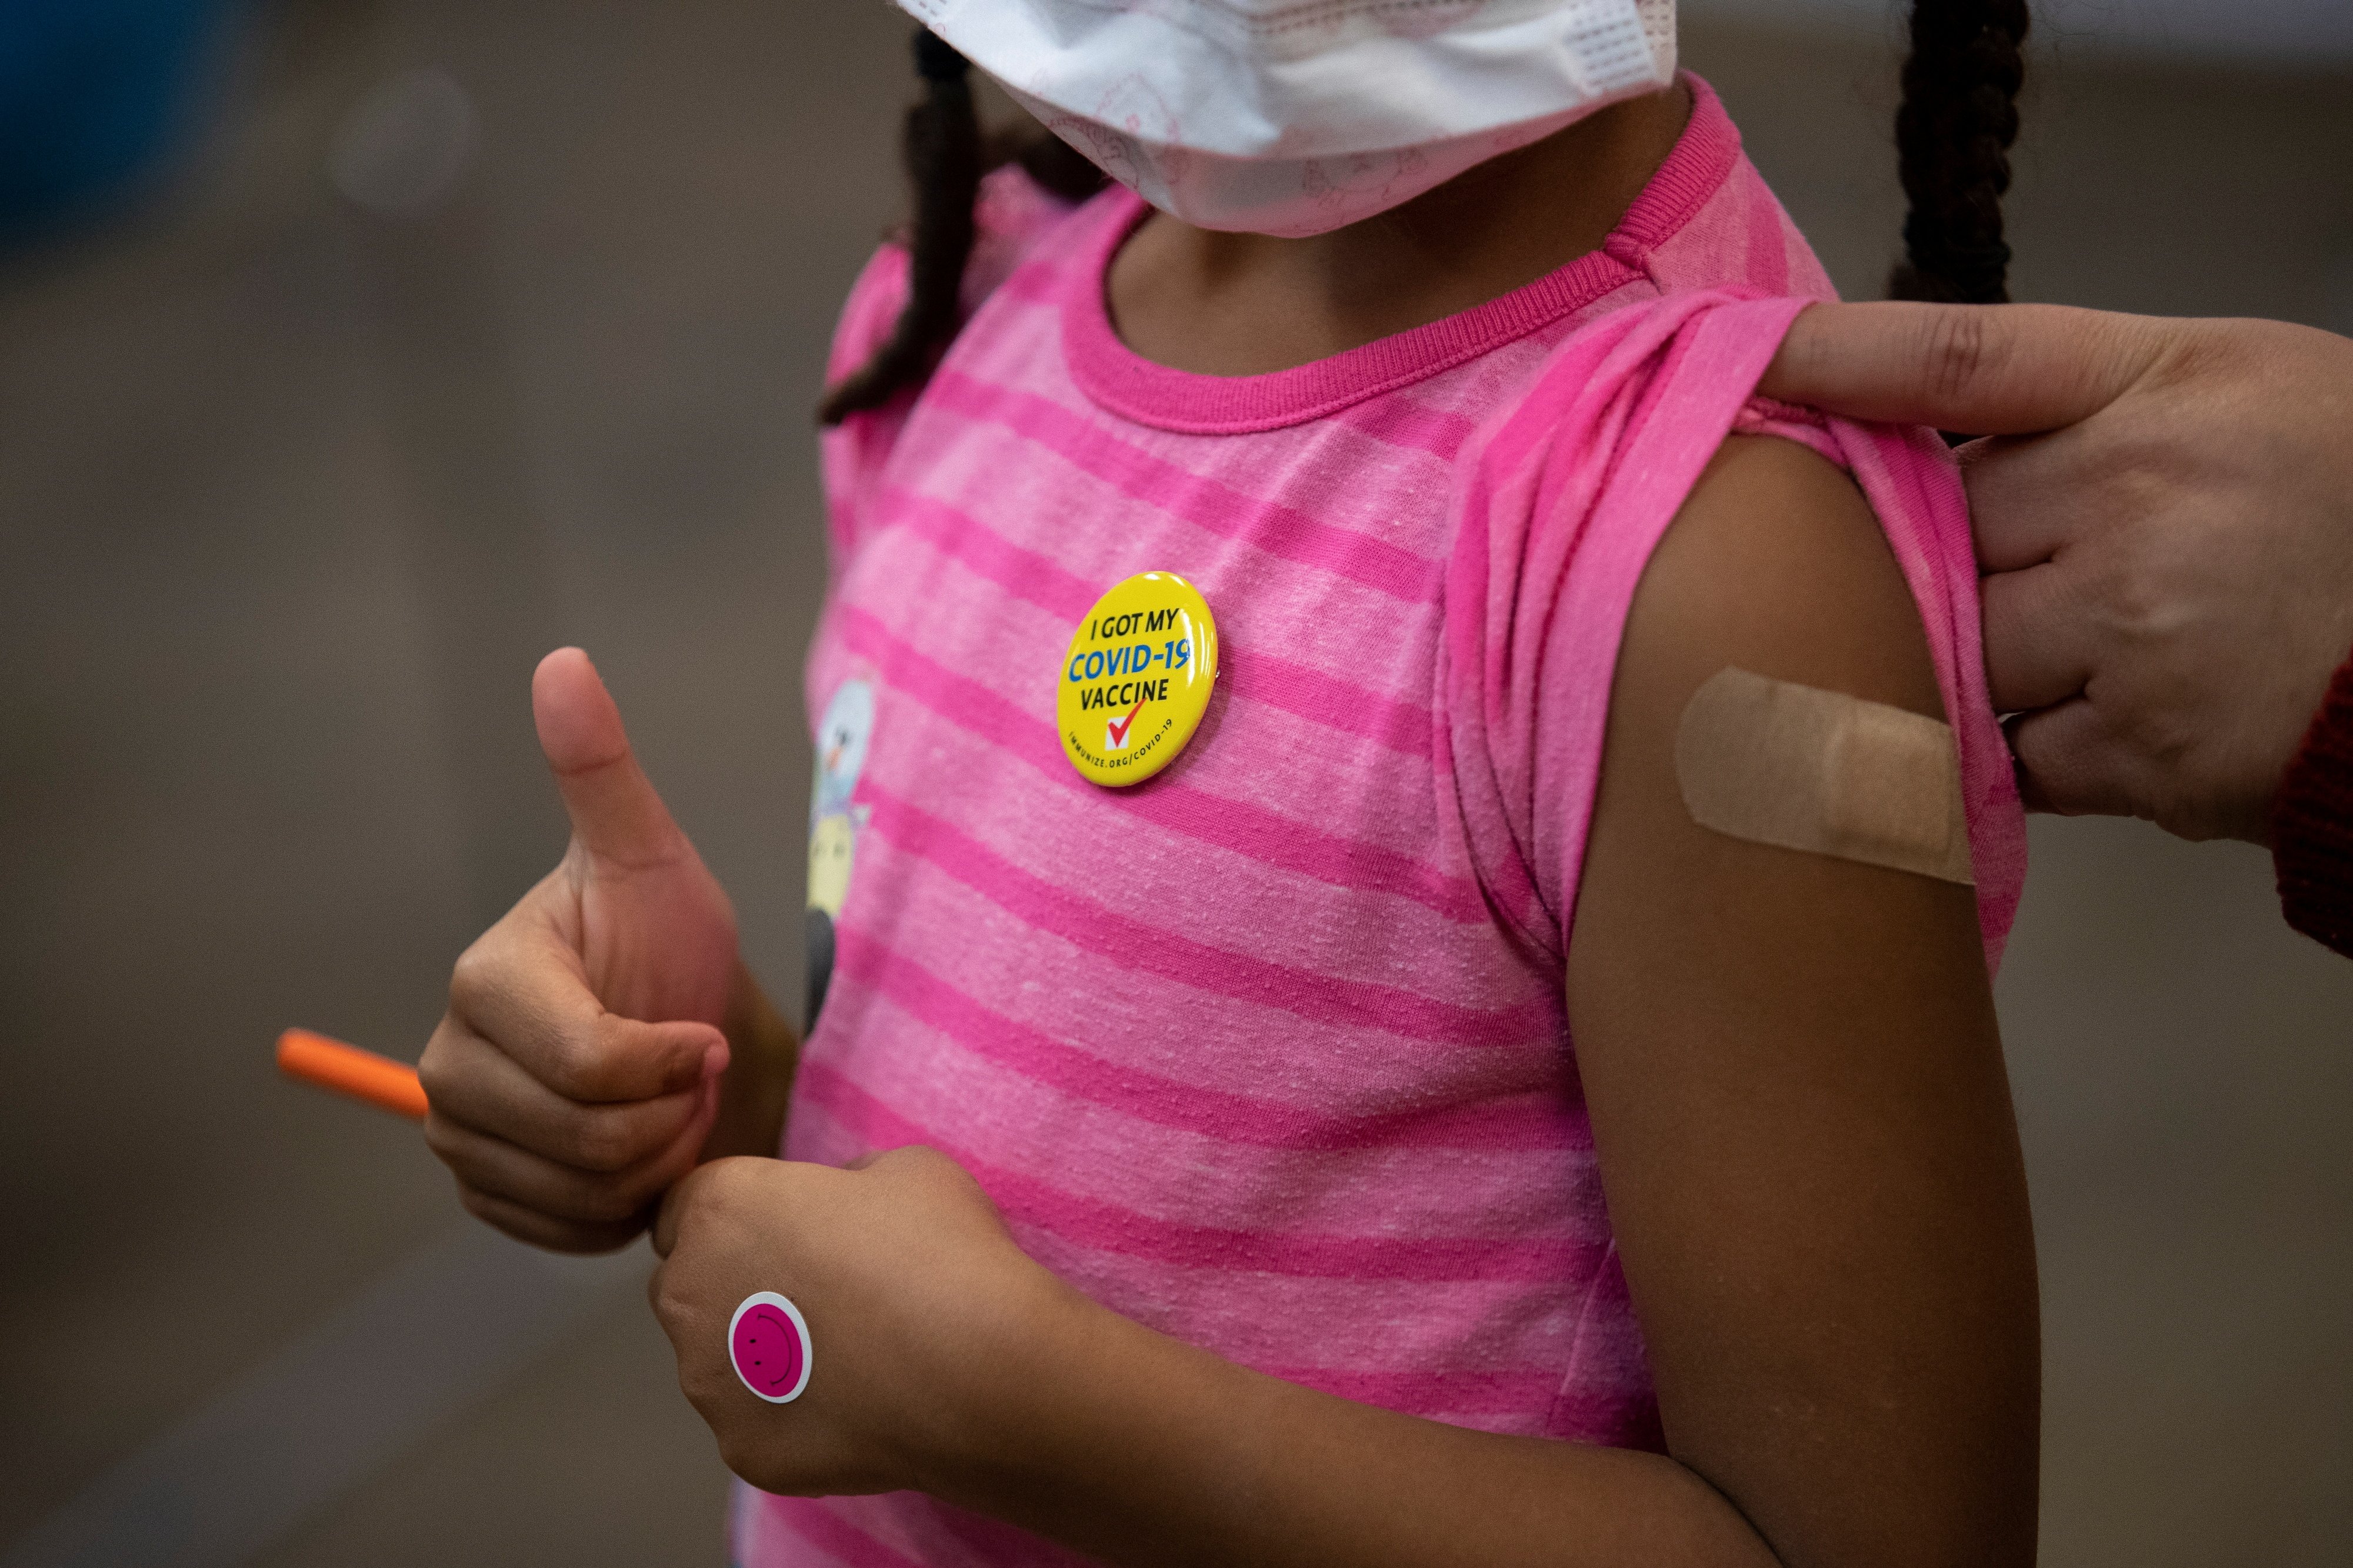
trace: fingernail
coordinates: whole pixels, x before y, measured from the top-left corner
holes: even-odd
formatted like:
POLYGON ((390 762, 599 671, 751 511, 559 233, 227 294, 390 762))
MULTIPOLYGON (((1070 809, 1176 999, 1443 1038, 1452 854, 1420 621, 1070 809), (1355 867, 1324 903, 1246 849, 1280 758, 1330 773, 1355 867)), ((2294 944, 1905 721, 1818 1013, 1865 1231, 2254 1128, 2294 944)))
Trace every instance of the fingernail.
POLYGON ((706 1079, 714 1079, 723 1073, 730 1061, 730 1051, 724 1043, 716 1043, 707 1048, 703 1060, 703 1074, 706 1079))

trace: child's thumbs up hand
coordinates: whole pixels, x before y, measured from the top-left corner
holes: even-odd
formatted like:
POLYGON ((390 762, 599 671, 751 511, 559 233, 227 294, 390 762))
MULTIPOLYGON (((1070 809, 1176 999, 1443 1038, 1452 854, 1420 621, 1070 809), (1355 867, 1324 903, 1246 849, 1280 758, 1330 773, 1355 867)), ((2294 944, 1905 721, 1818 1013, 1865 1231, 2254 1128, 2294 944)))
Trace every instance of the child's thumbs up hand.
POLYGON ((460 957, 453 973, 448 1010, 418 1065, 429 1102, 427 1141, 456 1174, 466 1208, 512 1236, 560 1251, 603 1251, 622 1246, 643 1229, 660 1194, 694 1163, 718 1109, 719 1075, 729 1055, 723 1030, 734 970, 737 935, 731 904, 637 764, 616 707, 585 654, 570 647, 547 656, 533 677, 533 705, 539 737, 572 821, 573 837, 561 864, 460 957))
POLYGON ((570 898, 558 900, 549 911, 582 962, 585 981, 605 1007, 626 1017, 653 1021, 698 1021, 718 1027, 724 1019, 736 948, 733 907, 637 763, 617 708, 584 652, 564 647, 543 658, 533 679, 533 710, 539 738, 570 817, 574 836, 553 880, 561 879, 570 898))

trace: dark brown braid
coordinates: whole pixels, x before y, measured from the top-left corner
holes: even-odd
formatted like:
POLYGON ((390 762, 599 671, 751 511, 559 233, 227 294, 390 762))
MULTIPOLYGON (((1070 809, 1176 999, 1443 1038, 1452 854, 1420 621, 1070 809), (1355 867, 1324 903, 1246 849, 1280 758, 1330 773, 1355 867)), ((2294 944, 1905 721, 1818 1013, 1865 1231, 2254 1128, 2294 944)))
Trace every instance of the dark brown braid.
POLYGON ((965 58, 928 30, 918 29, 913 41, 916 69, 925 84, 924 97, 909 110, 904 124, 902 159, 914 193, 908 299, 890 337, 866 363, 828 392, 819 407, 819 422, 829 426, 851 413, 879 406, 925 373, 936 351, 955 335, 959 323, 961 282, 974 240, 974 209, 983 166, 980 134, 965 58))
POLYGON ((2006 302, 2010 248, 2004 241, 2000 202, 2011 181, 2008 154, 2020 129, 2015 100, 2023 79, 2022 45, 2031 22, 2026 0, 1915 0, 1910 25, 1912 49, 1903 72, 1903 100, 1895 121, 1901 179, 1911 206, 1904 228, 1906 258, 1893 268, 1888 290, 1894 299, 1976 303, 2006 302))
POLYGON ((1079 199, 1101 190, 1104 178, 1090 162, 1058 138, 1034 129, 1025 137, 983 137, 974 105, 967 62, 953 47, 923 28, 913 38, 914 63, 926 90, 905 119, 902 157, 914 195, 914 213, 907 241, 911 258, 908 298, 890 337, 861 367, 829 390, 819 405, 819 423, 833 426, 850 414, 880 406, 926 375, 935 357, 959 331, 961 285, 975 240, 974 209, 982 174, 1006 162, 1018 162, 1042 188, 1068 199, 1079 199))

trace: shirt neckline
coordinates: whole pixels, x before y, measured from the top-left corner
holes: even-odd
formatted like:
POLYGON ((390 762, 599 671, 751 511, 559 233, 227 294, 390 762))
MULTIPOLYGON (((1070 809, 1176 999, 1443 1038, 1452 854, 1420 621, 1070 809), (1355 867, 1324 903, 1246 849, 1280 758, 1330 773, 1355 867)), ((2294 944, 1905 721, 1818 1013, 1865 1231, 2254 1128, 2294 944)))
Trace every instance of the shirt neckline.
POLYGON ((1122 342, 1109 318, 1105 288, 1108 268, 1117 250, 1152 209, 1124 186, 1108 193, 1093 234, 1065 275, 1060 310, 1065 357, 1073 380, 1100 407, 1140 425, 1188 434, 1239 434, 1304 423, 1459 365, 1560 319, 1642 275, 1649 253, 1676 232, 1726 178, 1740 153, 1739 136, 1712 89, 1696 75, 1681 73, 1694 98, 1690 119, 1669 155, 1599 249, 1503 296, 1466 310, 1307 364, 1260 375, 1226 377, 1176 370, 1145 359, 1122 342))

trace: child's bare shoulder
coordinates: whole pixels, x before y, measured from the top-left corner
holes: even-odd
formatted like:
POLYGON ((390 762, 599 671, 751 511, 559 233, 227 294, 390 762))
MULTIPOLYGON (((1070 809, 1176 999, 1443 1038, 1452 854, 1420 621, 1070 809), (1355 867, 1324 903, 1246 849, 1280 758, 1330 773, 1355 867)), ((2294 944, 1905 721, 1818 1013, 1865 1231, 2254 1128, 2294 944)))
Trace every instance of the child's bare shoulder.
POLYGON ((1851 477, 1814 451, 1789 439, 1736 435, 1726 439, 1693 489, 1651 558, 1637 593, 1620 659, 1618 705, 1653 700, 1678 710, 1690 690, 1727 664, 1780 679, 1840 691, 1944 718, 1936 671, 1910 589, 1869 502, 1851 477))

